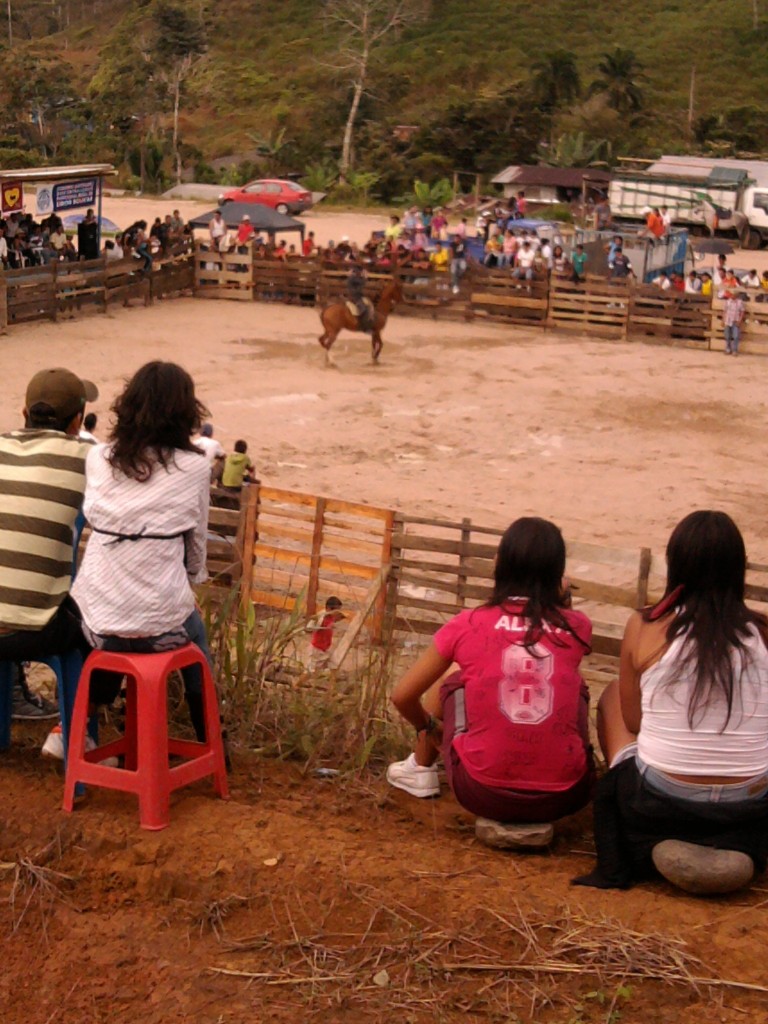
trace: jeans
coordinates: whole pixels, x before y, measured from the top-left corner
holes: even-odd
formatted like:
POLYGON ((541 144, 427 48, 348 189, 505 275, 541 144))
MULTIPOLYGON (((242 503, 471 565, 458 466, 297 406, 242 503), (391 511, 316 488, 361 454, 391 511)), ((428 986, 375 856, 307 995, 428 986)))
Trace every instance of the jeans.
POLYGON ((741 333, 741 328, 740 324, 734 324, 732 325, 726 325, 724 329, 724 333, 726 345, 726 352, 737 353, 739 345, 741 333))
POLYGON ((524 268, 519 266, 514 269, 512 273, 512 277, 519 279, 523 277, 528 281, 532 280, 533 276, 533 268, 524 268))
POLYGON ((461 278, 467 270, 467 263, 466 259, 461 258, 451 260, 450 268, 451 278, 452 287, 458 287, 461 278))
MULTIPOLYGON (((130 652, 144 654, 175 650, 190 641, 199 647, 212 669, 213 663, 207 640, 204 623, 199 612, 196 608, 178 630, 151 637, 124 637, 116 635, 100 636, 94 634, 95 647, 101 650, 119 652, 130 652)), ((186 693, 202 693, 202 673, 199 665, 191 665, 181 670, 186 693)))
POLYGON ((768 790, 768 773, 762 773, 741 783, 709 785, 678 780, 644 763, 636 754, 635 759, 638 771, 647 785, 658 792, 678 799, 698 803, 741 803, 746 801, 763 799, 768 790))

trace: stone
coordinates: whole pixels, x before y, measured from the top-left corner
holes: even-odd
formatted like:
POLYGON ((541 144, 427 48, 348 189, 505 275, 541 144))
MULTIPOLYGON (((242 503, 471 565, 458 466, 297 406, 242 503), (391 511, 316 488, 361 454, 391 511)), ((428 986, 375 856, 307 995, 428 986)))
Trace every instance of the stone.
POLYGON ((477 817, 475 827, 476 838, 486 845, 497 849, 528 850, 546 848, 552 841, 554 834, 554 827, 548 823, 524 824, 507 824, 485 818, 477 817))
POLYGON ((709 895, 730 893, 748 885, 754 876, 754 864, 751 858, 743 852, 717 849, 676 840, 665 840, 655 846, 652 852, 653 862, 660 874, 675 886, 692 894, 709 895))

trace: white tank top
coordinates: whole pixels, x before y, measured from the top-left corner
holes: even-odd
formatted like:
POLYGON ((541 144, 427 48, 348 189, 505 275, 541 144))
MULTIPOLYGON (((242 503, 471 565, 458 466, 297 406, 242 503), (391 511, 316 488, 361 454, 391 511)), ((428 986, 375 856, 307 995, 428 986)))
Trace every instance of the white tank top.
POLYGON ((688 704, 695 679, 693 666, 680 668, 687 638, 678 636, 659 661, 641 675, 642 720, 638 741, 638 755, 643 762, 661 771, 683 775, 711 775, 727 777, 751 777, 768 771, 768 650, 756 629, 751 626, 751 635, 745 639, 745 667, 742 671, 739 651, 733 653, 734 669, 738 683, 730 719, 723 730, 727 710, 724 700, 714 698, 709 706, 701 706, 696 712, 693 730, 688 723, 688 704))

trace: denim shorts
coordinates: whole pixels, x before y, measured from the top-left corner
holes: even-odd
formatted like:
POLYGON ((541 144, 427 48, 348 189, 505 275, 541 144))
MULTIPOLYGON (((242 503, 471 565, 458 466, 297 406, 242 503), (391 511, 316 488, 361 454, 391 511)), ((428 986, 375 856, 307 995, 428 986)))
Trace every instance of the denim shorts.
POLYGON ((626 760, 634 759, 639 773, 647 785, 658 793, 678 799, 699 803, 742 803, 746 801, 761 800, 768 792, 768 772, 764 772, 750 778, 743 782, 730 784, 706 784, 681 781, 643 762, 637 753, 637 743, 632 743, 620 750, 611 762, 611 769, 626 760))

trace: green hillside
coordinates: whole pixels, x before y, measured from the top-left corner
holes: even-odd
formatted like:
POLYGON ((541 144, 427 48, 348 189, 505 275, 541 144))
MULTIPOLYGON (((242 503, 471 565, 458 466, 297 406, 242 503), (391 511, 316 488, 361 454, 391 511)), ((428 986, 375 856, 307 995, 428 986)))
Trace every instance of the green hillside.
MULTIPOLYGON (((509 162, 544 160, 564 164, 675 152, 768 152, 768 0, 757 0, 759 23, 755 29, 753 0, 628 0, 614 1, 410 0, 404 11, 424 10, 421 20, 397 25, 374 46, 355 124, 349 171, 369 173, 369 186, 387 198, 407 188, 415 176, 433 180, 456 169, 489 173, 509 162), (415 126, 395 139, 395 125, 415 126), (693 111, 689 111, 694 66, 693 111)), ((348 39, 327 13, 339 0, 93 0, 89 3, 14 0, 11 27, 14 41, 0 62, 0 83, 7 111, 0 151, 2 164, 100 158, 113 160, 157 186, 173 178, 178 162, 198 177, 234 180, 252 173, 312 172, 317 185, 332 178, 342 157, 342 138, 352 96, 352 75, 340 68, 348 39), (190 31, 198 37, 181 82, 174 80, 190 31), (178 83, 178 130, 174 138, 173 105, 178 83), (231 166, 212 168, 212 162, 228 156, 231 166)), ((383 6, 396 0, 365 0, 383 6)))

